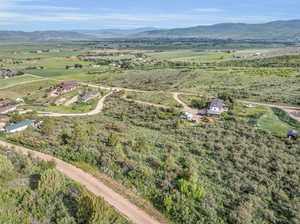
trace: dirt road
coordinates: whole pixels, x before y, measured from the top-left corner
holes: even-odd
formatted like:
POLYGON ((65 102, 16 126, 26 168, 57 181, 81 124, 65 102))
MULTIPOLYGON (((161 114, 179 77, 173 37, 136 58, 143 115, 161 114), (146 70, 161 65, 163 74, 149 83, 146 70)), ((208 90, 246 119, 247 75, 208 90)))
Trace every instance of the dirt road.
POLYGON ((0 146, 11 148, 13 148, 18 151, 25 154, 31 153, 35 156, 47 161, 53 160, 57 163, 56 169, 71 179, 79 183, 84 186, 90 191, 96 195, 105 198, 103 199, 126 217, 131 221, 136 224, 159 224, 159 222, 154 218, 150 216, 121 195, 115 192, 109 188, 93 176, 74 166, 70 164, 49 155, 31 150, 26 148, 14 145, 0 140, 0 146))
POLYGON ((287 112, 291 117, 300 122, 300 107, 295 107, 287 106, 272 104, 261 103, 246 101, 239 101, 243 103, 256 105, 268 107, 274 107, 279 108, 287 112))
POLYGON ((184 107, 183 108, 182 111, 185 112, 192 114, 193 118, 194 119, 198 122, 199 122, 201 117, 198 114, 198 113, 200 110, 189 107, 188 105, 179 98, 179 94, 180 95, 184 93, 174 92, 172 94, 174 99, 180 104, 184 107))
POLYGON ((109 93, 100 99, 95 109, 91 111, 86 113, 76 114, 69 114, 61 113, 43 112, 38 112, 38 116, 43 117, 71 117, 86 116, 90 116, 95 115, 101 112, 104 108, 104 103, 107 97, 111 96, 114 93, 112 92, 109 93))

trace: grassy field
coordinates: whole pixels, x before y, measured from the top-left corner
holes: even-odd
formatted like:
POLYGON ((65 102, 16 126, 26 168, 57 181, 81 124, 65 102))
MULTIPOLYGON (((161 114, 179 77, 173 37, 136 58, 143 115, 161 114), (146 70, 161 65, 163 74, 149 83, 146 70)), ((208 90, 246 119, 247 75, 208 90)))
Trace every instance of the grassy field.
POLYGON ((264 130, 276 136, 285 138, 287 135, 287 131, 295 129, 300 131, 300 123, 295 121, 295 123, 290 123, 282 119, 274 113, 273 109, 268 107, 259 106, 251 108, 248 108, 241 104, 241 105, 238 106, 234 108, 233 113, 235 115, 237 120, 245 122, 255 126, 264 130))
POLYGON ((26 76, 27 75, 23 76, 7 79, 0 79, 0 89, 6 88, 9 87, 20 84, 24 83, 28 83, 30 82, 39 80, 40 79, 36 77, 26 76))
POLYGON ((58 84, 60 82, 48 80, 43 80, 41 81, 19 85, 3 89, 0 89, 0 98, 9 98, 14 99, 18 97, 22 97, 21 98, 25 97, 29 97, 32 95, 38 94, 39 92, 43 92, 44 89, 48 89, 50 87, 58 84))
POLYGON ((172 107, 177 107, 179 106, 177 102, 178 101, 175 101, 171 93, 161 92, 149 92, 143 93, 129 92, 125 92, 124 96, 128 99, 136 100, 141 101, 157 104, 172 107))
POLYGON ((148 53, 147 55, 158 59, 165 60, 187 62, 206 63, 220 61, 227 60, 231 60, 236 56, 250 56, 256 53, 257 52, 263 53, 269 51, 267 50, 245 50, 232 52, 228 53, 220 51, 204 51, 200 52, 189 50, 181 50, 177 51, 169 51, 154 53, 148 53))

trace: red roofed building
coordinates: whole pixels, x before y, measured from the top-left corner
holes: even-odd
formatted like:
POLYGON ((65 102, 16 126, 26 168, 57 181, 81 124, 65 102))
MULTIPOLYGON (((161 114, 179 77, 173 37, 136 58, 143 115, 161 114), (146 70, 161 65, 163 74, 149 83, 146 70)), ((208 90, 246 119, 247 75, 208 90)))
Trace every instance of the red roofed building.
POLYGON ((57 88, 55 92, 56 95, 59 95, 64 93, 69 92, 77 88, 80 85, 75 81, 65 81, 61 83, 60 87, 57 88))
POLYGON ((12 101, 7 99, 2 99, 4 100, 0 100, 0 106, 4 106, 9 104, 13 102, 12 101))

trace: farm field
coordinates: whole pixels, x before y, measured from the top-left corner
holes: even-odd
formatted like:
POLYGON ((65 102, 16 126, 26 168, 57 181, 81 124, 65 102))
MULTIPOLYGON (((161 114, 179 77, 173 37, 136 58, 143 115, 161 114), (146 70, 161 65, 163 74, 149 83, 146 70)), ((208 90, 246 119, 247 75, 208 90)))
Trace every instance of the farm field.
POLYGON ((248 56, 250 57, 257 52, 264 53, 268 52, 268 50, 263 50, 259 49, 261 50, 243 50, 231 52, 227 53, 223 51, 201 51, 199 52, 188 50, 171 51, 154 53, 148 53, 149 56, 160 59, 165 60, 185 62, 206 63, 220 61, 227 60, 231 60, 236 56, 248 56))

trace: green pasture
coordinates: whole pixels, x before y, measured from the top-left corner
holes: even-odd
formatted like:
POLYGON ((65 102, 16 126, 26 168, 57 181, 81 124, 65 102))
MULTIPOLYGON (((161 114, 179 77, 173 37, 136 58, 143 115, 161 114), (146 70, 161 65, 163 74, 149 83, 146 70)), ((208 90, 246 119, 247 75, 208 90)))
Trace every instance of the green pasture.
POLYGON ((13 78, 7 79, 0 79, 0 89, 3 88, 5 88, 20 84, 24 83, 28 83, 30 82, 39 80, 39 78, 35 77, 28 76, 24 75, 26 76, 21 76, 13 78))

